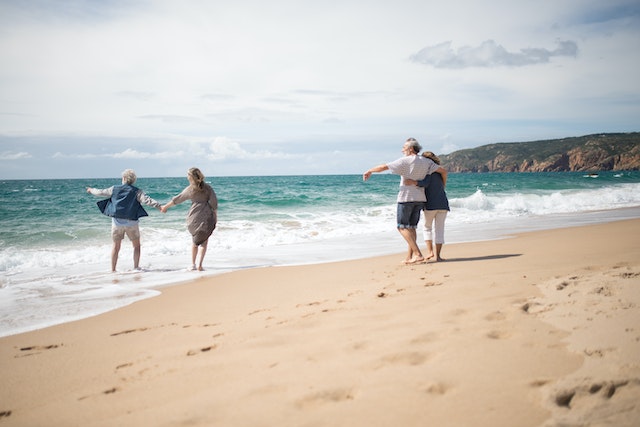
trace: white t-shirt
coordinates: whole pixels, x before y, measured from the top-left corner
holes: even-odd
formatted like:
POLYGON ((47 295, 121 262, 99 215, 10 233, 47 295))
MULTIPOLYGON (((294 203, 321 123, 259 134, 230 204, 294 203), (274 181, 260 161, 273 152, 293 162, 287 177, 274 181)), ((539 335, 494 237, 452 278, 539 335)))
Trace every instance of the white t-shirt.
POLYGON ((401 179, 397 201, 398 203, 411 202, 426 202, 426 197, 424 188, 416 186, 406 186, 402 185, 402 178, 406 178, 418 181, 424 179, 425 176, 434 173, 439 167, 436 163, 429 159, 419 155, 411 155, 402 157, 388 164, 387 165, 391 173, 401 175, 401 179))

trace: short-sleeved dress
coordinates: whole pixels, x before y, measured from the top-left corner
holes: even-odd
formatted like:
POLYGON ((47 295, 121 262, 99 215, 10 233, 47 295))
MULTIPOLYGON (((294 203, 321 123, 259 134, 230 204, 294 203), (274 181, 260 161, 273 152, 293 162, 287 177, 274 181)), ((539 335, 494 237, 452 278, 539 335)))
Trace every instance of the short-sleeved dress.
POLYGON ((172 202, 177 205, 187 200, 191 200, 192 204, 187 215, 187 227, 192 236, 193 244, 199 245, 205 242, 211 235, 216 227, 218 202, 216 194, 212 187, 205 183, 202 190, 190 186, 186 188, 178 195, 172 198, 172 202))

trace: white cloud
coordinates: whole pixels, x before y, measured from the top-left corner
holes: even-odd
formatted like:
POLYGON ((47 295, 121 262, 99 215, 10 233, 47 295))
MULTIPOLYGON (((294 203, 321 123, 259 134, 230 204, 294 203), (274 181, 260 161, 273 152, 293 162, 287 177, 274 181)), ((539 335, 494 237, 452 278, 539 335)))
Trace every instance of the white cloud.
POLYGON ((167 114, 163 115, 159 114, 151 114, 147 115, 140 116, 138 117, 142 119, 157 120, 165 123, 174 124, 179 124, 200 123, 203 121, 197 117, 193 117, 178 115, 173 115, 167 114))
MULTIPOLYGON (((55 152, 51 157, 54 159, 94 159, 99 157, 103 157, 102 155, 90 154, 92 153, 84 154, 67 154, 60 152, 55 152)), ((104 156, 107 157, 109 156, 104 156)))
POLYGON ((0 0, 0 150, 12 153, 33 153, 21 163, 35 165, 20 171, 57 174, 59 165, 35 164, 45 155, 69 163, 74 159, 135 160, 152 168, 158 177, 168 170, 167 162, 153 162, 179 153, 178 161, 208 160, 223 170, 226 159, 256 166, 253 161, 273 160, 261 163, 259 172, 280 173, 290 160, 309 155, 315 172, 340 173, 337 164, 360 170, 353 162, 322 162, 340 145, 384 161, 387 147, 409 136, 450 135, 444 145, 464 148, 485 142, 550 138, 601 132, 640 130, 640 90, 635 73, 640 65, 640 9, 637 0, 569 0, 541 5, 538 0, 453 0, 446 2, 399 0, 394 3, 359 0, 304 2, 293 0, 214 2, 206 0, 102 1, 65 2, 0 0), (26 149, 12 141, 19 137, 41 141, 26 149), (95 144, 75 145, 65 141, 81 136, 95 144))
POLYGON ((32 157, 31 153, 25 152, 14 152, 6 151, 4 152, 0 152, 0 160, 12 160, 27 159, 32 157))
POLYGON ((120 152, 106 153, 95 154, 97 153, 70 153, 55 152, 51 157, 55 159, 94 159, 101 158, 124 159, 147 159, 151 160, 166 159, 178 159, 184 156, 184 151, 171 151, 149 152, 135 150, 135 149, 128 148, 120 152))
POLYGON ((217 137, 209 144, 207 158, 211 160, 242 159, 291 159, 300 157, 299 155, 295 155, 279 152, 274 152, 267 150, 262 150, 250 151, 246 150, 237 142, 225 137, 217 137))
POLYGON ((552 50, 544 48, 521 48, 519 52, 510 52, 501 45, 497 44, 494 40, 486 40, 476 47, 463 46, 454 51, 451 40, 432 46, 425 47, 410 57, 411 61, 418 63, 432 66, 436 68, 455 68, 504 66, 519 67, 530 65, 548 63, 552 57, 560 57, 564 56, 575 57, 578 51, 578 47, 576 42, 568 40, 557 42, 557 48, 552 50))
POLYGON ((133 159, 173 159, 182 157, 184 153, 182 151, 172 152, 168 152, 166 151, 153 153, 147 152, 140 152, 136 150, 132 149, 127 149, 122 152, 108 155, 110 157, 116 158, 133 159))
POLYGON ((248 153, 240 147, 238 143, 225 138, 219 137, 221 138, 215 138, 213 142, 210 143, 207 158, 214 160, 223 160, 229 158, 244 158, 248 156, 248 153))

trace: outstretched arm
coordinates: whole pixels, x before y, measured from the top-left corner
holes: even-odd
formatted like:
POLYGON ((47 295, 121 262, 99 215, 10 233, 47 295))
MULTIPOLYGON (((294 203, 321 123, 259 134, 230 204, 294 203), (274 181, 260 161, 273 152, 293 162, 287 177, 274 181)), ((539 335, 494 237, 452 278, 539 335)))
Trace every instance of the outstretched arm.
POLYGON ((162 205, 158 202, 149 196, 145 194, 142 190, 139 190, 137 194, 137 199, 139 203, 157 208, 159 210, 161 210, 162 205))
POLYGON ((111 196, 113 191, 113 187, 110 187, 106 189, 99 189, 90 187, 86 187, 86 192, 95 196, 109 197, 111 196))
POLYGON ((367 181, 373 173, 377 173, 385 171, 389 169, 389 168, 386 164, 382 164, 372 168, 367 171, 363 174, 363 181, 367 181))
POLYGON ((190 186, 188 186, 178 195, 172 198, 168 203, 161 207, 161 210, 164 214, 170 208, 179 204, 189 199, 190 197, 191 191, 190 186))
POLYGON ((176 205, 172 202, 174 201, 169 201, 169 202, 161 207, 161 211, 162 213, 166 213, 167 210, 176 205))

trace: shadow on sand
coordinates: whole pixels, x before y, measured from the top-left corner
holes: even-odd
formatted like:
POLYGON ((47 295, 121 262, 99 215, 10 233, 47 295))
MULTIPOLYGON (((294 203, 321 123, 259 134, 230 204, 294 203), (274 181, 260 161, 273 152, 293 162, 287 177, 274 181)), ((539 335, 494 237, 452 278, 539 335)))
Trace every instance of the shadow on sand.
POLYGON ((446 258, 443 262, 449 263, 454 262, 481 261, 502 259, 521 256, 523 254, 504 254, 500 255, 491 255, 474 257, 460 258, 446 258))

